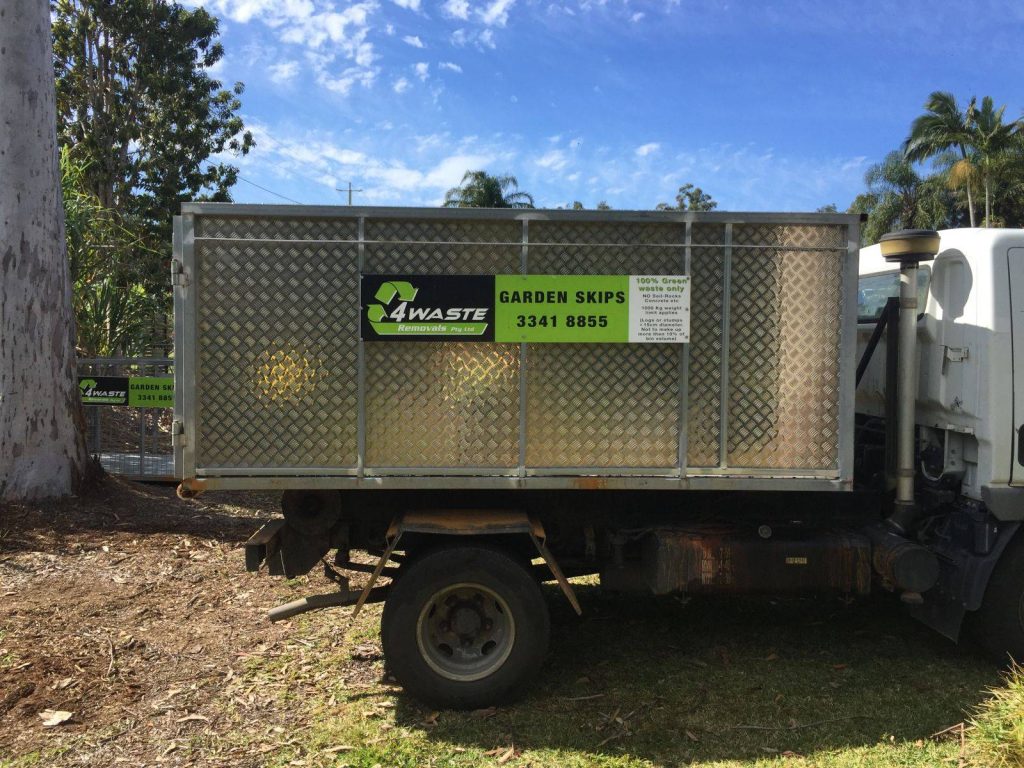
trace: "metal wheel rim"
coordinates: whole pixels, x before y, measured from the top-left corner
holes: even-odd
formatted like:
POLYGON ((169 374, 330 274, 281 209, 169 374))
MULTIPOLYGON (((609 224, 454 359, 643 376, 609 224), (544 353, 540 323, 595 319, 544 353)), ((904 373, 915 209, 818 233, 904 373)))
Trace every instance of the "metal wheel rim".
POLYGON ((417 621, 416 633, 418 647, 422 658, 433 671, 446 679, 464 682, 479 680, 493 674, 507 661, 515 642, 515 621, 506 601, 492 589, 477 583, 460 583, 446 586, 436 592, 426 601, 417 621))

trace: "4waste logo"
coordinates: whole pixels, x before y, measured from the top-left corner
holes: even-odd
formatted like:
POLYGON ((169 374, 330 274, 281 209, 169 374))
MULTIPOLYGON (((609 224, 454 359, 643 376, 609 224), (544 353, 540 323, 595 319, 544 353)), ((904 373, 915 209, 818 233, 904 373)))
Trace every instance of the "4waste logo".
POLYGON ((79 379, 78 385, 82 395, 82 404, 127 405, 129 397, 129 386, 127 377, 110 377, 98 376, 96 377, 83 377, 79 379))
POLYGON ((443 340, 469 337, 477 341, 493 341, 494 291, 494 277, 481 275, 429 276, 363 275, 361 287, 361 337, 365 340, 443 340))

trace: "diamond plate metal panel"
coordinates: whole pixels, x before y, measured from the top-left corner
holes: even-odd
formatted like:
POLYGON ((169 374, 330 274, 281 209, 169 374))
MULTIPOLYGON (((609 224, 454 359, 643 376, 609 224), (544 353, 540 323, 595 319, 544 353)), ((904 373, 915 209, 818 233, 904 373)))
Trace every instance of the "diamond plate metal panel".
POLYGON ((368 467, 516 467, 519 454, 519 370, 518 345, 483 343, 435 343, 391 342, 366 344, 366 463, 368 467))
POLYGON ((732 241, 734 245, 754 245, 801 249, 845 249, 847 244, 847 234, 845 226, 835 225, 795 225, 773 224, 736 224, 733 229, 732 241))
MULTIPOLYGON (((729 344, 728 463, 733 467, 836 469, 838 461, 839 403, 839 351, 842 299, 842 267, 844 252, 815 252, 733 248, 729 344)), ((760 240, 773 239, 770 233, 757 233, 760 240)), ((782 232, 777 238, 783 240, 790 235, 782 232)), ((745 234, 734 233, 749 243, 745 234)))
MULTIPOLYGON (((576 345, 534 344, 529 347, 527 370, 527 465, 531 467, 670 467, 678 465, 679 371, 681 347, 670 345, 576 345)), ((527 267, 532 274, 679 274, 683 273, 685 226, 673 223, 568 222, 530 222, 527 267)))
POLYGON ((573 221, 531 221, 530 226, 530 243, 599 244, 644 245, 667 245, 683 243, 685 235, 685 225, 674 222, 627 222, 573 221))
MULTIPOLYGON (((368 467, 514 467, 518 465, 519 441, 518 345, 471 343, 388 343, 366 343, 366 463, 368 467)), ((365 230, 364 270, 368 273, 455 274, 488 274, 513 273, 520 271, 522 223, 511 221, 407 220, 367 220, 365 230)))
POLYGON ((725 239, 725 226, 720 224, 694 223, 691 230, 691 244, 695 246, 702 245, 720 245, 724 243, 725 239))
POLYGON ((356 246, 324 244, 222 243, 199 241, 197 247, 197 461, 199 468, 354 467, 357 462, 357 413, 358 275, 356 246))
MULTIPOLYGON (((693 247, 691 256, 691 329, 688 370, 688 407, 687 465, 693 467, 716 467, 719 463, 721 431, 720 422, 724 253, 721 248, 693 247)), ((715 235, 722 240, 722 232, 700 233, 703 242, 714 242, 710 238, 715 235)), ((696 242, 698 235, 695 226, 692 236, 696 242)))
POLYGON ((484 274, 501 274, 516 273, 520 271, 521 245, 465 244, 454 245, 439 243, 366 243, 365 248, 365 273, 400 273, 429 275, 484 274))
POLYGON ((536 467, 672 467, 678 464, 678 384, 680 345, 628 344, 534 344, 529 347, 527 368, 528 396, 527 419, 527 466, 536 467))
POLYGON ((279 240, 358 240, 358 221, 353 218, 311 218, 227 217, 202 216, 196 218, 196 236, 208 238, 225 238, 279 240))
POLYGON ((570 222, 531 222, 529 235, 528 272, 535 274, 679 274, 683 271, 685 226, 673 223, 640 223, 570 222))
POLYGON ((469 242, 474 243, 502 243, 519 244, 522 239, 522 223, 518 221, 474 220, 442 219, 434 220, 367 218, 364 233, 367 241, 386 241, 404 243, 424 242, 437 243, 469 242))

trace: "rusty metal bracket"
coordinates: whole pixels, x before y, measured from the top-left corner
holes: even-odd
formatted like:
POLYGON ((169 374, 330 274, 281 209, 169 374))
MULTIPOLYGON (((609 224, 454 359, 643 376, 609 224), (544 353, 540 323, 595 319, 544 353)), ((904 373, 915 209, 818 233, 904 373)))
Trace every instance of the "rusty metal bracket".
POLYGON ((581 607, 571 586, 546 545, 546 534, 540 522, 519 511, 482 509, 484 510, 432 510, 407 512, 395 518, 390 525, 386 535, 386 547, 359 599, 354 607, 352 618, 357 616, 404 533, 415 533, 466 536, 524 534, 529 536, 571 605, 578 615, 582 614, 581 607))

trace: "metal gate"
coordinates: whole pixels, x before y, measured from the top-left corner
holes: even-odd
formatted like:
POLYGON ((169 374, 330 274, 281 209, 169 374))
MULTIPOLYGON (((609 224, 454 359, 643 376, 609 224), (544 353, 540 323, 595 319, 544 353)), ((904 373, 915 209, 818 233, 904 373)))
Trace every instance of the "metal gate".
MULTIPOLYGON (((84 408, 86 421, 86 440, 89 454, 97 458, 107 472, 135 480, 152 481, 170 481, 175 479, 171 430, 173 421, 173 408, 102 404, 96 405, 85 404, 84 408)), ((174 376, 173 360, 169 358, 100 358, 78 360, 77 367, 79 380, 94 377, 174 376)))

